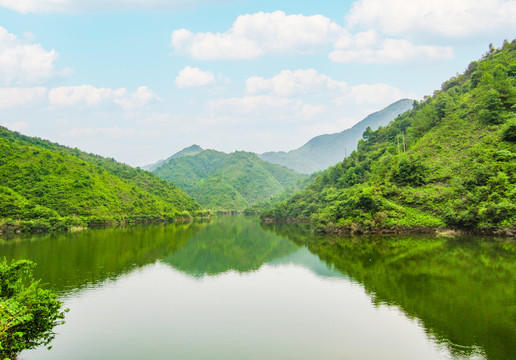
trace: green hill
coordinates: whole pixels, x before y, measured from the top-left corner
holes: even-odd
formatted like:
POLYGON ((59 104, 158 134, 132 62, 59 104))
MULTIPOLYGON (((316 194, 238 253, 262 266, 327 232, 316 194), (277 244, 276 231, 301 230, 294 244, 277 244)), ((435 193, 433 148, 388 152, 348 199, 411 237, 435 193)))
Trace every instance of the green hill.
POLYGON ((503 48, 486 53, 480 61, 471 63, 464 74, 446 81, 433 95, 416 104, 413 110, 400 116, 391 124, 376 131, 366 130, 356 150, 344 161, 321 173, 308 188, 262 216, 270 218, 284 218, 309 219, 320 231, 392 231, 425 229, 443 227, 483 232, 516 234, 516 42, 505 43, 503 48))
POLYGON ((302 173, 308 174, 325 169, 340 162, 356 148, 358 142, 361 138, 364 131, 369 127, 375 130, 381 126, 385 126, 400 114, 412 108, 413 100, 406 99, 402 99, 377 112, 371 114, 351 128, 335 134, 320 135, 312 139, 300 148, 286 152, 267 152, 258 156, 266 161, 282 165, 302 173))
POLYGON ((214 210, 227 211, 241 211, 257 203, 268 199, 283 192, 289 188, 294 188, 298 182, 303 176, 290 169, 263 161, 256 154, 245 152, 236 152, 229 154, 212 150, 205 150, 195 155, 173 158, 153 171, 156 175, 177 185, 189 194, 204 207, 214 210))
POLYGON ((164 220, 188 217, 201 210, 200 206, 180 189, 148 172, 119 163, 114 160, 68 148, 42 139, 24 136, 0 127, 0 177, 3 181, 0 185, 0 231, 23 230, 41 231, 79 226, 137 221, 164 220))
POLYGON ((172 159, 174 159, 187 156, 195 155, 203 151, 203 149, 199 146, 194 144, 176 153, 170 157, 165 160, 160 160, 155 163, 143 166, 142 165, 142 169, 149 171, 153 171, 159 167, 172 159))

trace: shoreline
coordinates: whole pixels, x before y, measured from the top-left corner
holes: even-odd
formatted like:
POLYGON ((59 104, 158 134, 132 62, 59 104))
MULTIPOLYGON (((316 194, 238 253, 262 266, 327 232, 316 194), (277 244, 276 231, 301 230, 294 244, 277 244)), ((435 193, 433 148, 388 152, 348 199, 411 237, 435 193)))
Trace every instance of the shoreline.
POLYGON ((332 223, 328 224, 323 228, 314 229, 312 224, 309 219, 303 218, 299 219, 295 218, 281 218, 281 219, 269 217, 259 219, 262 224, 287 224, 289 223, 310 224, 313 232, 331 235, 350 234, 434 234, 438 236, 478 235, 516 237, 516 229, 509 228, 501 229, 495 229, 483 231, 477 231, 466 229, 458 229, 443 227, 430 227, 416 226, 409 228, 389 228, 367 229, 358 227, 355 229, 351 229, 337 226, 332 223))
POLYGON ((179 214, 175 217, 164 215, 157 217, 152 217, 140 216, 115 218, 111 217, 99 217, 95 216, 87 217, 73 217, 53 218, 28 220, 4 218, 0 220, 0 238, 7 235, 24 234, 49 233, 56 232, 78 232, 96 228, 118 227, 123 226, 145 224, 182 223, 187 223, 196 220, 207 220, 213 218, 212 213, 207 211, 201 211, 193 215, 187 212, 179 214))

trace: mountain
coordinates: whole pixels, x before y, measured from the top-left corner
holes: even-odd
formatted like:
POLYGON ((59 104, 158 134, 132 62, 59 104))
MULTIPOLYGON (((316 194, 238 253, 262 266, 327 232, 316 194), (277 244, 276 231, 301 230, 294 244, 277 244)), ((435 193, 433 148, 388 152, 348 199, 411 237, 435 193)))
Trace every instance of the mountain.
POLYGON ((258 156, 266 161, 282 165, 295 170, 298 172, 308 174, 325 169, 341 161, 354 150, 355 150, 358 142, 362 137, 362 133, 369 127, 374 130, 389 123, 400 114, 412 109, 413 100, 403 99, 392 104, 380 111, 371 114, 350 128, 339 133, 316 136, 300 148, 286 152, 267 152, 258 156))
POLYGON ((356 231, 364 232, 418 230, 444 227, 479 232, 516 234, 516 41, 505 43, 502 49, 492 49, 480 60, 471 63, 463 75, 457 76, 443 83, 442 88, 416 105, 413 110, 400 116, 388 126, 373 131, 366 130, 357 150, 342 162, 324 171, 307 188, 263 215, 270 219, 309 219, 316 229, 329 232, 356 231))
POLYGON ((202 210, 197 203, 176 186, 157 177, 151 173, 119 163, 112 159, 86 153, 37 138, 24 136, 0 126, 0 177, 3 181, 0 185, 0 231, 18 230, 37 231, 64 229, 76 226, 84 227, 94 225, 136 221, 165 220, 189 217, 202 210))
POLYGON ((177 185, 189 194, 204 207, 214 210, 233 211, 241 211, 258 202, 269 199, 275 195, 279 194, 289 188, 294 188, 298 181, 304 177, 290 169, 263 161, 256 154, 247 152, 236 152, 229 154, 213 150, 205 150, 194 155, 172 158, 153 171, 154 174, 177 185))
POLYGON ((194 144, 176 153, 170 157, 165 160, 160 160, 155 163, 142 166, 142 169, 149 171, 152 171, 156 169, 167 162, 172 159, 174 159, 187 156, 195 155, 203 151, 203 149, 199 146, 194 144))

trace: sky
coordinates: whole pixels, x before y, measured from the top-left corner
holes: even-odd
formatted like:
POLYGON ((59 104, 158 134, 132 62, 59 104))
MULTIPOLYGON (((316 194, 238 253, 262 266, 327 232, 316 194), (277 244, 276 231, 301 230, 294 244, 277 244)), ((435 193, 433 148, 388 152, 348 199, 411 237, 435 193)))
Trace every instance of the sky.
POLYGON ((353 1, 183 0, 0 0, 0 125, 30 136, 35 136, 137 166, 153 163, 193 144, 226 152, 241 150, 257 152, 293 150, 315 136, 345 130, 368 115, 402 98, 420 99, 438 89, 445 80, 464 71, 470 62, 479 59, 488 49, 489 43, 499 48, 504 40, 513 40, 516 29, 516 0, 359 0, 353 1))

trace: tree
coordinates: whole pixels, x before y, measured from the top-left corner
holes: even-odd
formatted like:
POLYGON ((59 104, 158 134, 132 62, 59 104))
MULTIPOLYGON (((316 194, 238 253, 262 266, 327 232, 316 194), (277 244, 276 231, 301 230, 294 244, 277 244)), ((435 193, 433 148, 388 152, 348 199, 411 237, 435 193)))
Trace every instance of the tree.
POLYGON ((57 325, 63 324, 64 314, 66 310, 62 310, 62 303, 57 300, 57 295, 49 290, 41 289, 39 281, 34 280, 32 273, 35 264, 27 260, 12 261, 9 265, 4 258, 0 263, 0 359, 14 358, 21 350, 32 349, 40 345, 48 345, 53 339, 55 335, 52 329, 57 325))

